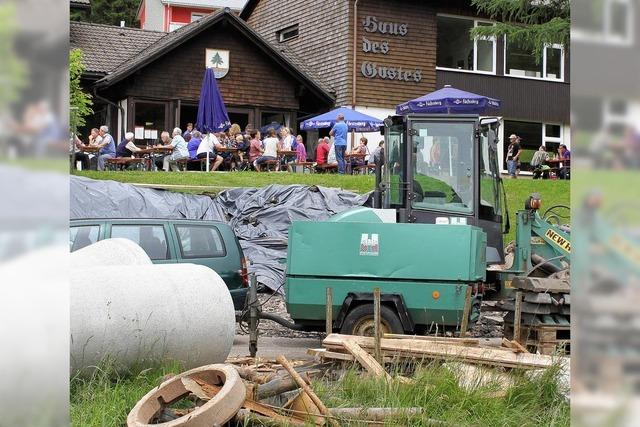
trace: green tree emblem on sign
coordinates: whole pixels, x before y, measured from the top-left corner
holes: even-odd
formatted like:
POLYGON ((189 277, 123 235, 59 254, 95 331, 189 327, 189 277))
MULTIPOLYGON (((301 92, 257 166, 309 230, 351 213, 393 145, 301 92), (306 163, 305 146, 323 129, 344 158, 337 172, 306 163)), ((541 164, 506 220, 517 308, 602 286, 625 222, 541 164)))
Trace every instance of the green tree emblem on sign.
POLYGON ((218 52, 216 52, 214 56, 211 60, 211 63, 216 67, 220 67, 224 62, 218 52))

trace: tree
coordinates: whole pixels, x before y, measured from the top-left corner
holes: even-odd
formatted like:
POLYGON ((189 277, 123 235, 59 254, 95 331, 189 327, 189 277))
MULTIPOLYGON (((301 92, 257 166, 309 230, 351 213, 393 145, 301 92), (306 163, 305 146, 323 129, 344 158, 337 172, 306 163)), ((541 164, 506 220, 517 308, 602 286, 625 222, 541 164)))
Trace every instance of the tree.
POLYGON ((27 76, 28 70, 25 64, 16 54, 14 48, 14 38, 16 31, 15 7, 11 4, 0 5, 0 59, 0 100, 0 114, 8 107, 20 97, 20 91, 27 83, 27 76))
POLYGON ((211 62, 214 66, 218 67, 224 63, 224 62, 218 52, 216 52, 214 56, 211 60, 211 62))
POLYGON ((478 12, 486 14, 493 20, 499 21, 493 26, 480 26, 471 30, 471 38, 505 36, 510 43, 515 43, 521 48, 532 52, 536 61, 540 61, 544 47, 553 44, 561 44, 568 49, 570 42, 570 0, 472 0, 472 5, 476 7, 478 12))
POLYGON ((82 21, 114 25, 120 25, 120 21, 125 21, 127 27, 138 27, 138 22, 136 18, 138 8, 140 1, 128 0, 91 0, 91 7, 90 12, 84 11, 71 11, 71 20, 78 21, 82 21))
POLYGON ((86 116, 93 113, 91 107, 93 103, 90 95, 83 90, 80 84, 80 80, 85 68, 84 64, 82 60, 83 56, 82 50, 78 49, 72 49, 69 54, 69 74, 70 78, 69 85, 69 103, 70 107, 69 120, 70 129, 74 131, 79 127, 84 126, 86 116))

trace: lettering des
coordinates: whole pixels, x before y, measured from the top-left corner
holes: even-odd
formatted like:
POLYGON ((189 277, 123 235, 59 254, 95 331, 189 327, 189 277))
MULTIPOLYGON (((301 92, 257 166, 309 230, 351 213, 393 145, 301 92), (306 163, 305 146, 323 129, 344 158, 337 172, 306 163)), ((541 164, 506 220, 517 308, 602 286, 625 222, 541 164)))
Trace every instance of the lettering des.
POLYGON ((422 72, 418 69, 411 71, 405 70, 401 67, 379 66, 375 63, 365 61, 361 67, 361 72, 364 77, 369 78, 379 78, 388 80, 409 81, 413 81, 416 83, 420 82, 422 78, 422 72))
POLYGON ((363 22, 363 26, 364 30, 370 33, 376 33, 394 35, 401 36, 405 36, 408 32, 408 24, 404 23, 399 23, 379 21, 377 17, 373 16, 366 16, 363 22))
POLYGON ((389 51, 389 46, 388 41, 377 42, 373 42, 369 40, 363 36, 362 50, 366 53, 378 53, 387 54, 389 51))

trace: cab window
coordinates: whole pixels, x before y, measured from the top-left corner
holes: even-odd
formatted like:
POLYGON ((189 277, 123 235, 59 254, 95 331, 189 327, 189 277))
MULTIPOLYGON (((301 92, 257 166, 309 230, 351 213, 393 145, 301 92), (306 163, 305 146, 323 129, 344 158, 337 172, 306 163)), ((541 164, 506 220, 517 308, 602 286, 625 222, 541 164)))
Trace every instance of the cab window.
POLYGON ((125 238, 131 240, 143 248, 151 260, 164 260, 169 258, 167 239, 163 225, 113 225, 111 229, 111 238, 125 238))
POLYGON ((176 225, 175 227, 180 247, 182 258, 201 258, 224 257, 226 254, 224 243, 219 231, 216 227, 212 226, 182 225, 176 225))
POLYGON ((474 199, 473 167, 474 155, 474 124, 470 122, 414 122, 412 126, 414 131, 412 148, 414 181, 412 186, 415 196, 412 201, 412 208, 469 214, 473 213, 474 199))
POLYGON ((99 225, 87 225, 83 226, 74 226, 70 228, 70 238, 69 236, 70 244, 70 251, 72 252, 80 249, 90 245, 97 242, 99 237, 100 227, 99 225))

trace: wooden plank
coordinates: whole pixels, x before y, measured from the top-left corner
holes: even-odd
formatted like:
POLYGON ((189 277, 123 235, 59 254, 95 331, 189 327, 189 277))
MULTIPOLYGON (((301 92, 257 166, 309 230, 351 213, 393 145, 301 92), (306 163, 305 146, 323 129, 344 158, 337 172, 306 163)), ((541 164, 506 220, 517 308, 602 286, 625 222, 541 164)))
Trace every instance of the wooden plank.
MULTIPOLYGON (((328 409, 299 374, 295 370, 288 360, 282 355, 277 357, 277 362, 279 363, 288 371, 292 378, 294 378, 300 387, 305 391, 315 404, 323 415, 330 416, 328 409)), ((339 425, 334 419, 329 419, 329 422, 332 426, 339 427, 339 425)))
MULTIPOLYGON (((478 348, 443 344, 430 341, 388 339, 382 338, 381 347, 384 352, 389 355, 444 359, 453 359, 497 366, 531 368, 546 368, 554 364, 554 359, 547 356, 523 353, 515 353, 511 350, 496 348, 478 348)), ((345 338, 368 350, 373 348, 373 338, 367 337, 348 336, 337 334, 332 334, 323 340, 323 346, 343 346, 345 338)))
POLYGON ((522 310, 522 291, 516 292, 515 301, 514 324, 514 330, 513 341, 519 341, 520 337, 521 320, 522 310))
POLYGON ((465 297, 464 307, 463 312, 460 331, 460 337, 465 337, 467 332, 468 326, 468 320, 470 315, 471 305, 472 286, 467 286, 465 297))
POLYGON ((353 362, 355 359, 352 355, 348 354, 330 351, 324 348, 322 349, 308 349, 306 353, 313 356, 317 356, 321 358, 334 359, 336 360, 349 361, 353 362))
MULTIPOLYGON (((368 372, 378 377, 383 377, 390 381, 392 378, 377 361, 354 341, 349 338, 351 336, 341 336, 346 338, 342 339, 341 343, 346 350, 349 351, 368 372)), ((370 339, 374 342, 373 338, 370 339)))
POLYGON ((380 324, 381 320, 380 315, 380 301, 381 297, 380 292, 380 288, 376 287, 373 292, 374 298, 374 356, 378 364, 383 363, 382 358, 380 346, 381 332, 380 324))

